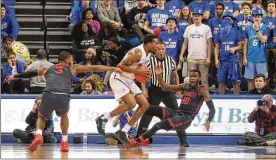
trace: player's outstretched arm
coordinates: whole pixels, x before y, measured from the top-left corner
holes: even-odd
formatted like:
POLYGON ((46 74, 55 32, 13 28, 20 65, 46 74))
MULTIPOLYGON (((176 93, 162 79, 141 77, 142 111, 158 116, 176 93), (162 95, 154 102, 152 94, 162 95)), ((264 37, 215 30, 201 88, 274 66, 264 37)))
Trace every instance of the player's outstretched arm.
POLYGON ((200 90, 200 94, 204 99, 209 109, 209 116, 206 122, 206 123, 203 124, 205 127, 208 132, 210 128, 210 124, 213 119, 214 116, 216 111, 215 112, 215 108, 212 100, 209 93, 205 88, 204 86, 201 86, 200 90))
POLYGON ((73 68, 76 72, 76 73, 91 72, 98 72, 111 71, 120 72, 122 71, 118 68, 110 66, 98 65, 84 66, 86 65, 74 65, 73 68))
POLYGON ((11 80, 12 80, 16 78, 31 78, 33 77, 45 75, 46 72, 48 68, 46 67, 42 67, 37 69, 36 70, 30 71, 29 71, 22 73, 14 75, 13 75, 6 77, 5 82, 6 83, 8 83, 9 84, 11 80))
POLYGON ((158 79, 158 81, 162 89, 162 90, 167 91, 175 92, 179 92, 183 90, 185 85, 184 83, 176 85, 169 85, 165 83, 162 77, 163 67, 162 69, 161 65, 159 65, 155 67, 155 74, 157 75, 158 79))

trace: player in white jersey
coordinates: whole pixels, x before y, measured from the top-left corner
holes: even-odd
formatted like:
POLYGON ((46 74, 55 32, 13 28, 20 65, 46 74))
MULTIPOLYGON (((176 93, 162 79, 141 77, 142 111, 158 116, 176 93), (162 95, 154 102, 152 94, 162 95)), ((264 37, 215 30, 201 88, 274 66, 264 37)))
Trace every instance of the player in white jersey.
POLYGON ((139 106, 131 118, 128 122, 122 129, 117 131, 115 135, 126 147, 131 147, 128 141, 127 134, 126 134, 129 130, 143 114, 147 110, 149 106, 148 102, 146 98, 142 93, 139 87, 135 84, 134 79, 135 79, 135 75, 139 75, 145 77, 150 77, 150 71, 146 68, 138 68, 138 66, 146 66, 149 61, 152 52, 153 55, 156 51, 158 40, 156 36, 152 34, 145 36, 144 43, 130 50, 123 59, 118 66, 123 72, 122 74, 113 72, 110 78, 110 85, 114 93, 116 100, 123 101, 119 106, 109 113, 102 115, 96 119, 97 127, 98 132, 102 135, 105 135, 105 126, 109 119, 113 117, 121 114, 132 109, 136 106, 136 102, 139 106))

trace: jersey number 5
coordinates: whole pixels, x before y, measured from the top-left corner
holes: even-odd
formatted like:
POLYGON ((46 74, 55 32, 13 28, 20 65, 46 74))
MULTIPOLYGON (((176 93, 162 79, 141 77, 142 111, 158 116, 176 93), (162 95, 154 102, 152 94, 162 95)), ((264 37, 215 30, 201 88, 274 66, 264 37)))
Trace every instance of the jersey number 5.
POLYGON ((191 98, 189 97, 184 97, 183 102, 182 100, 182 104, 189 104, 191 98))

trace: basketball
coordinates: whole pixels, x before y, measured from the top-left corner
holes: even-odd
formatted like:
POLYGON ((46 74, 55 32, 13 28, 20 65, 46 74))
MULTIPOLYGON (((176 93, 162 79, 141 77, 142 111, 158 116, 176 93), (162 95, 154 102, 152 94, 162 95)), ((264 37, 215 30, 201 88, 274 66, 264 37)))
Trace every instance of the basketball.
MULTIPOLYGON (((148 81, 148 78, 143 76, 137 75, 135 73, 135 78, 138 82, 143 83, 148 81)), ((140 69, 144 68, 143 69, 148 67, 143 66, 139 66, 136 68, 140 69)))

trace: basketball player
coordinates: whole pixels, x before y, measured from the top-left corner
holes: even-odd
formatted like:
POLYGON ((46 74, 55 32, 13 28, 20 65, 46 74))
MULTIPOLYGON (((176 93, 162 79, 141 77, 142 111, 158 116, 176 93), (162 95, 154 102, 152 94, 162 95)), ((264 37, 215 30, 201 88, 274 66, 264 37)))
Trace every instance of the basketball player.
MULTIPOLYGON (((134 140, 130 140, 131 145, 134 146, 145 139, 149 138, 156 133, 159 129, 169 130, 173 129, 177 130, 182 129, 186 130, 190 125, 199 111, 204 101, 205 101, 210 111, 208 119, 204 125, 208 132, 210 127, 210 123, 215 115, 215 108, 209 94, 204 86, 200 84, 200 79, 201 73, 197 70, 191 70, 189 76, 190 84, 169 85, 165 83, 162 77, 163 70, 160 66, 156 66, 155 72, 158 77, 158 81, 160 85, 163 90, 168 91, 174 92, 183 91, 183 98, 179 107, 177 111, 170 108, 156 106, 152 106, 145 112, 145 116, 146 115, 156 116, 162 120, 155 124, 151 129, 146 132, 141 136, 133 141, 134 140)), ((183 144, 184 148, 190 146, 186 143, 187 144, 183 144)), ((184 131, 184 136, 186 136, 184 131)))
POLYGON ((40 68, 36 70, 27 72, 20 74, 10 76, 6 81, 8 83, 15 78, 28 78, 38 76, 45 75, 46 81, 46 87, 43 93, 41 105, 38 107, 38 111, 39 117, 36 124, 36 134, 35 138, 30 145, 29 148, 30 151, 35 151, 43 142, 42 131, 45 126, 45 121, 48 120, 53 111, 56 111, 56 114, 61 117, 60 125, 62 132, 61 152, 69 152, 68 143, 68 132, 69 122, 67 114, 69 110, 70 95, 70 91, 73 78, 76 74, 83 72, 90 72, 94 71, 98 72, 109 71, 121 72, 121 70, 117 68, 107 66, 97 65, 86 66, 78 65, 73 65, 73 59, 72 55, 68 52, 62 51, 58 56, 59 63, 48 68, 40 68))
POLYGON ((136 105, 136 102, 139 106, 131 118, 128 122, 122 129, 117 131, 114 135, 127 147, 131 147, 126 134, 130 129, 149 107, 149 103, 138 86, 134 83, 135 75, 138 75, 149 78, 150 76, 150 71, 146 68, 138 68, 138 66, 147 66, 151 53, 155 53, 158 40, 156 36, 152 34, 145 36, 144 43, 130 50, 123 59, 118 66, 123 72, 122 74, 118 73, 113 73, 110 78, 110 85, 113 91, 114 91, 115 99, 124 101, 126 103, 121 103, 118 107, 109 113, 102 115, 96 119, 97 127, 98 132, 102 135, 105 135, 105 126, 109 119, 120 114, 124 113, 129 110, 133 109, 136 105))

